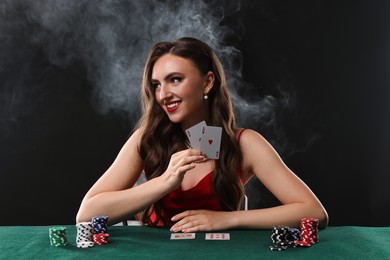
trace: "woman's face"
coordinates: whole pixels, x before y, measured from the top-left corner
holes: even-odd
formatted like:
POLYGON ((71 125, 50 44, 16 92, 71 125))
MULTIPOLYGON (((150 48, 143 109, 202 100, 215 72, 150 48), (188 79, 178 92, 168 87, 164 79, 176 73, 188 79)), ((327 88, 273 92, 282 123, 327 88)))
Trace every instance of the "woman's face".
POLYGON ((184 130, 203 120, 207 121, 208 117, 208 102, 204 99, 204 95, 211 89, 214 79, 212 71, 203 76, 191 61, 175 55, 167 54, 158 59, 155 63, 152 69, 152 84, 155 89, 155 98, 167 114, 172 123, 180 123, 184 130))

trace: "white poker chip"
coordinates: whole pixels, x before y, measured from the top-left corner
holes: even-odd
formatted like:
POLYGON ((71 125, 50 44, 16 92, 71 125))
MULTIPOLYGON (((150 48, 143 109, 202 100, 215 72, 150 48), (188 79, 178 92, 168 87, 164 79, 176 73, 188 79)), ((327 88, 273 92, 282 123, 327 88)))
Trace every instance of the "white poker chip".
POLYGON ((80 242, 82 243, 77 243, 77 247, 80 248, 90 248, 94 246, 94 243, 92 242, 80 242))

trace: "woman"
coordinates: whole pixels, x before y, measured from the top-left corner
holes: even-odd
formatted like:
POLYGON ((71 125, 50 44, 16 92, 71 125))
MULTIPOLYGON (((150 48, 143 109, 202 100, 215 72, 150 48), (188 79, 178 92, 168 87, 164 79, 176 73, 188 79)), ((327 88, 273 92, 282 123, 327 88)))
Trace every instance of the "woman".
POLYGON ((201 41, 191 38, 182 38, 176 41, 157 43, 150 51, 143 74, 142 93, 143 115, 136 130, 128 140, 111 166, 85 195, 77 216, 76 222, 89 221, 95 215, 108 215, 111 223, 119 222, 129 216, 139 213, 140 222, 152 226, 170 226, 173 232, 186 232, 209 231, 239 228, 270 228, 276 225, 299 226, 300 220, 305 217, 318 218, 322 227, 327 225, 328 217, 324 208, 316 197, 310 190, 282 161, 270 144, 258 133, 249 129, 240 129, 236 127, 232 106, 223 69, 219 60, 212 49, 201 41), (208 125, 223 127, 222 135, 219 160, 206 159, 202 151, 189 147, 185 130, 204 120, 208 125), (240 210, 244 184, 254 175, 278 198, 282 205, 277 207, 244 211, 240 210), (133 186, 143 170, 148 181, 140 185, 133 186))

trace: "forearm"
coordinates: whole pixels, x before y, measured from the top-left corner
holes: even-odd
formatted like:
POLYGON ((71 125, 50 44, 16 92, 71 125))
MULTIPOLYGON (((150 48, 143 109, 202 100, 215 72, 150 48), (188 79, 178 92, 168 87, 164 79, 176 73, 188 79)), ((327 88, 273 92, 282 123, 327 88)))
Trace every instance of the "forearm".
POLYGON ((302 218, 317 218, 320 222, 320 227, 326 227, 328 222, 328 217, 326 211, 321 206, 315 205, 309 205, 302 203, 291 203, 293 204, 288 204, 271 208, 229 212, 230 228, 243 228, 266 229, 272 228, 274 226, 282 226, 299 227, 302 218))
POLYGON ((93 216, 101 215, 105 215, 109 217, 109 224, 113 224, 118 222, 141 211, 160 199, 170 191, 169 187, 160 176, 137 186, 131 188, 119 191, 108 191, 97 194, 89 198, 87 196, 83 201, 77 215, 76 222, 90 221, 93 216))

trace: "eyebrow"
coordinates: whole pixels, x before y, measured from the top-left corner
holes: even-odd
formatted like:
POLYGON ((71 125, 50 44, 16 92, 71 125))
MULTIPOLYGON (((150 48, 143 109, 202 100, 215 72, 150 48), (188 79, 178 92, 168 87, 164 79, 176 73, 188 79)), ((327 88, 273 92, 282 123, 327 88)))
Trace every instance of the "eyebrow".
MULTIPOLYGON (((164 79, 165 81, 173 76, 178 75, 182 75, 182 73, 178 72, 172 72, 168 74, 164 77, 164 79)), ((159 82, 159 80, 151 78, 151 82, 159 82)))

